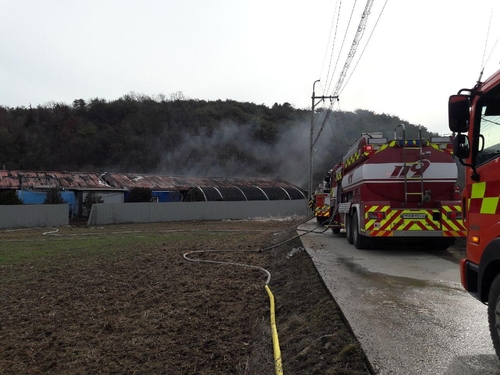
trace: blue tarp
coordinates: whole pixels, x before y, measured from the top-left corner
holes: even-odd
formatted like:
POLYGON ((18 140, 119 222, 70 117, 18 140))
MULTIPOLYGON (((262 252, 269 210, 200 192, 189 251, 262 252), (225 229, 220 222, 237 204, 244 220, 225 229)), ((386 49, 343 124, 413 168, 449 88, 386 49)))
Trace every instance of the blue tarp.
MULTIPOLYGON (((159 202, 180 202, 181 200, 181 196, 179 191, 152 191, 151 194, 153 198, 157 198, 158 203, 159 202)), ((124 195, 125 202, 126 202, 130 194, 130 192, 126 191, 124 195)))
POLYGON ((176 191, 152 191, 152 196, 158 198, 158 202, 179 202, 181 199, 180 192, 176 191))
MULTIPOLYGON (((18 198, 22 200, 24 204, 43 204, 45 200, 46 196, 46 192, 38 192, 32 191, 18 190, 17 193, 18 198)), ((61 196, 74 210, 76 207, 76 198, 74 192, 68 191, 61 191, 61 196)))

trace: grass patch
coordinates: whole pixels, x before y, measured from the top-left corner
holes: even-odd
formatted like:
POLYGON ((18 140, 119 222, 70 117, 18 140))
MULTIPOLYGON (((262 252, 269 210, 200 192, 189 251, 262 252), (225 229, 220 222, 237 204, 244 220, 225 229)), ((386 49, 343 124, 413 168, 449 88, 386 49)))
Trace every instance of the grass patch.
POLYGON ((222 239, 230 235, 226 233, 205 233, 194 236, 190 233, 158 233, 130 232, 98 233, 89 232, 76 234, 59 234, 55 236, 41 236, 24 239, 20 237, 14 240, 2 241, 0 247, 0 266, 50 262, 62 258, 66 261, 89 262, 134 254, 144 245, 161 243, 166 245, 181 242, 187 243, 201 240, 222 239))

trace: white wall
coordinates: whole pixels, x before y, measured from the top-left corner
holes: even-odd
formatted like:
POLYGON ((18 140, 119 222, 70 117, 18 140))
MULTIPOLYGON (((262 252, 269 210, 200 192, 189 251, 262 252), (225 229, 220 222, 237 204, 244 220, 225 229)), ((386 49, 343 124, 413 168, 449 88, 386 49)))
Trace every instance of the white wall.
POLYGON ((53 205, 49 204, 43 204, 39 205, 0 205, 0 228, 18 228, 39 227, 58 226, 69 225, 69 208, 68 204, 53 205))
POLYGON ((230 202, 186 202, 152 203, 98 204, 94 204, 87 225, 98 225, 133 222, 138 223, 171 221, 241 219, 262 217, 308 216, 308 205, 306 200, 283 200, 279 201, 252 201, 230 202))

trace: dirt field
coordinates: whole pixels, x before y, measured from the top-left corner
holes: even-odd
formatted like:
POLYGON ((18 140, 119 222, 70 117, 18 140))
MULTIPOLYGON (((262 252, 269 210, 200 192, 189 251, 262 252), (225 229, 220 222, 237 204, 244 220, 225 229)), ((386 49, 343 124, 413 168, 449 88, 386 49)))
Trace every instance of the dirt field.
POLYGON ((2 302, 0 313, 0 374, 273 374, 275 370, 269 320, 269 300, 264 287, 266 275, 261 271, 245 267, 189 262, 182 257, 185 252, 197 250, 232 250, 226 253, 214 252, 190 255, 199 258, 250 264, 266 268, 272 275, 270 286, 275 298, 277 326, 281 349, 284 374, 368 374, 363 354, 357 342, 342 319, 339 310, 324 287, 310 259, 298 239, 262 252, 255 252, 293 237, 298 220, 189 222, 97 227, 75 226, 60 228, 57 233, 46 233, 41 229, 0 231, 0 295, 2 302))

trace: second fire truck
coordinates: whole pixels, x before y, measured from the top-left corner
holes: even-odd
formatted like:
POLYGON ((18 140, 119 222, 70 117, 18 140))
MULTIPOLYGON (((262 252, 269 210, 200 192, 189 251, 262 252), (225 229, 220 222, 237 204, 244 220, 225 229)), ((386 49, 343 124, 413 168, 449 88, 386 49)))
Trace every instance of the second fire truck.
POLYGON ((330 208, 328 224, 335 234, 345 229, 347 241, 359 249, 364 249, 373 245, 377 238, 431 239, 433 248, 445 248, 452 244, 457 237, 465 237, 466 233, 462 219, 460 195, 460 188, 457 182, 457 167, 453 158, 452 137, 432 137, 428 140, 423 138, 419 127, 417 138, 407 139, 405 125, 398 125, 394 131, 394 139, 390 140, 379 133, 364 133, 351 147, 341 162, 332 169, 329 198, 330 208))
POLYGON ((449 129, 458 133, 455 139, 455 153, 466 167, 466 181, 462 199, 465 221, 467 229, 466 256, 461 262, 461 281, 465 289, 480 301, 488 305, 488 317, 491 335, 497 355, 500 359, 500 167, 500 70, 482 83, 481 78, 472 89, 461 89, 457 95, 452 95, 449 100, 449 129))

